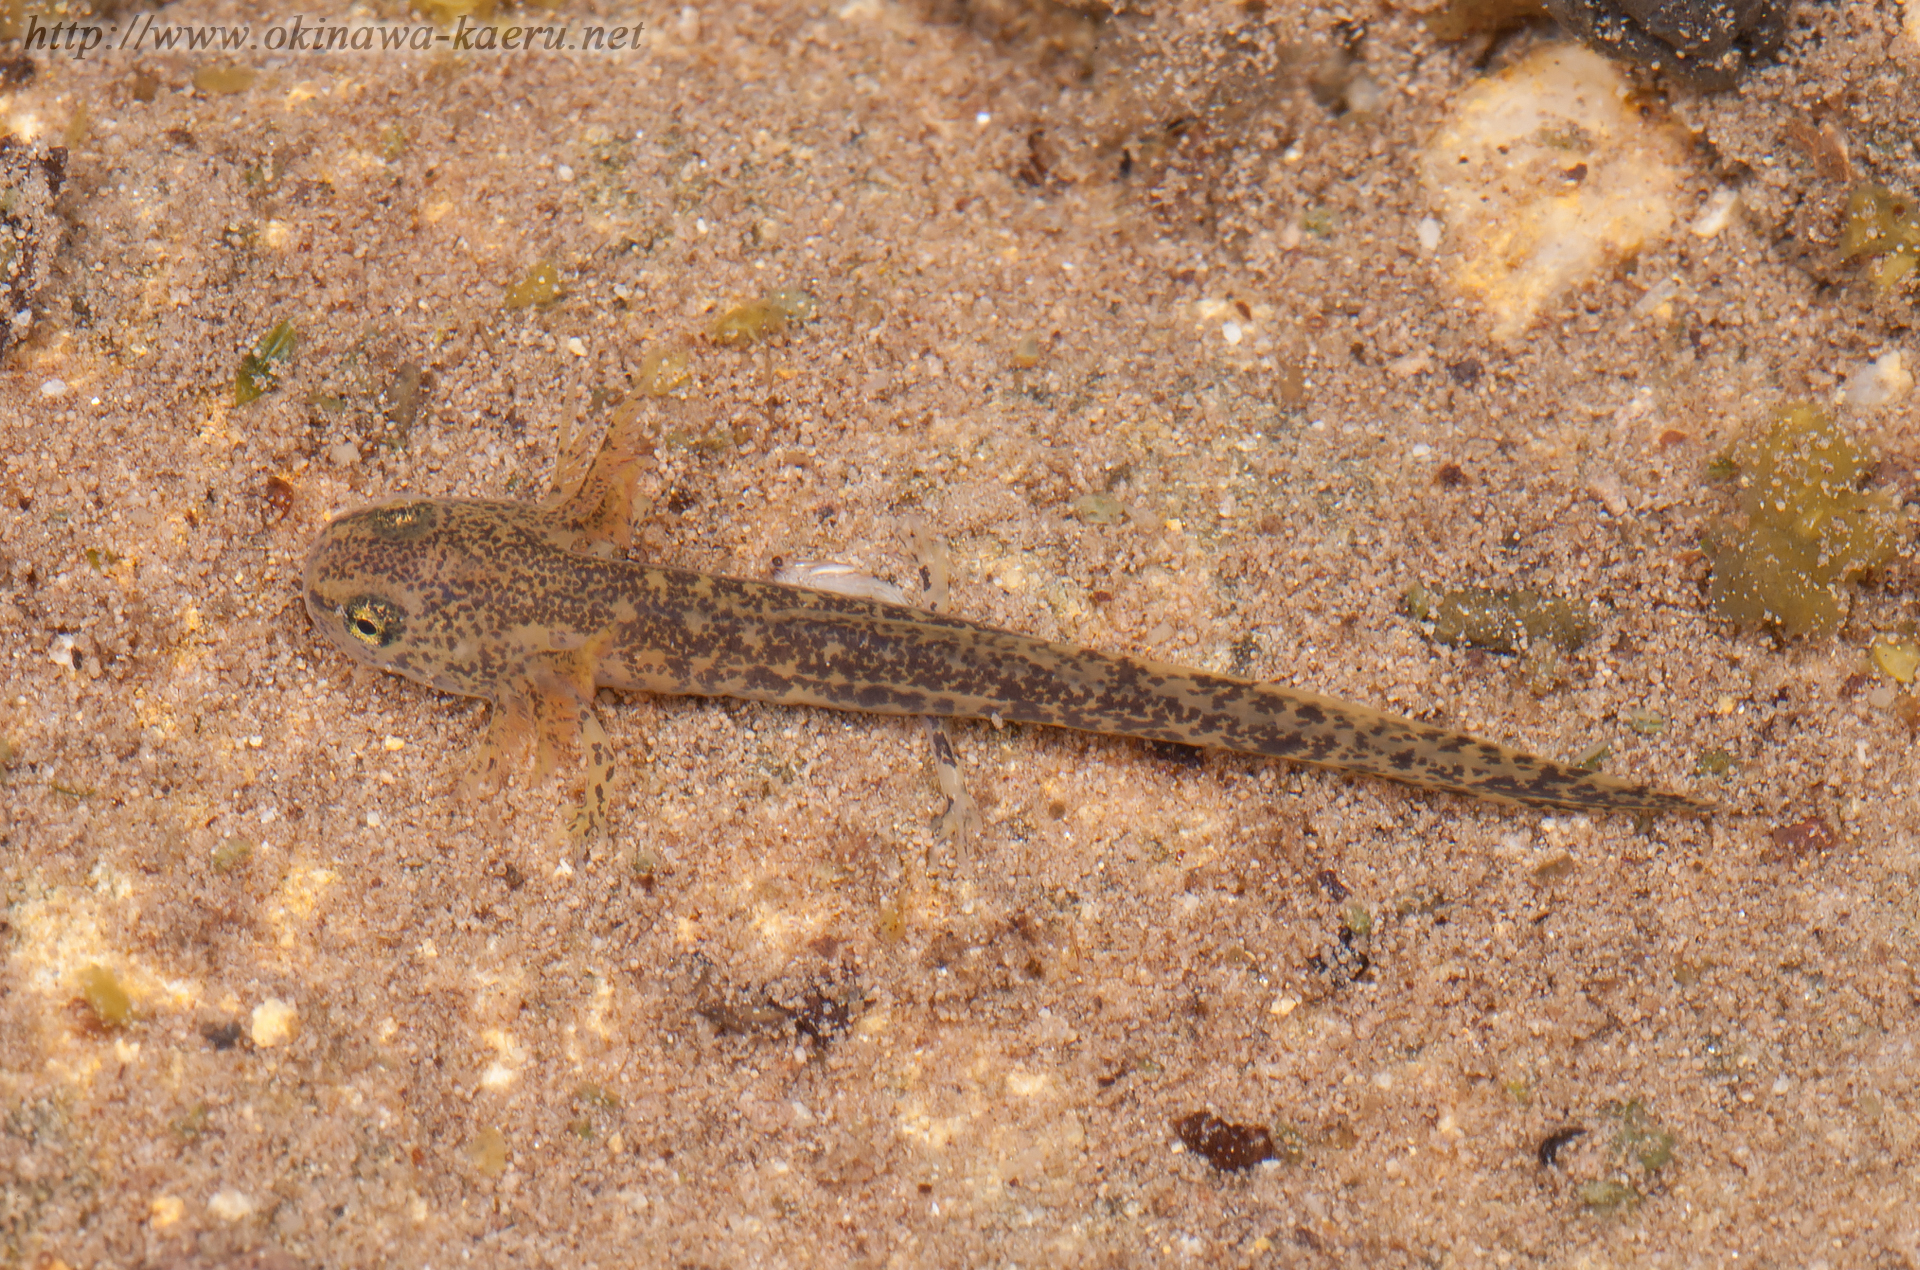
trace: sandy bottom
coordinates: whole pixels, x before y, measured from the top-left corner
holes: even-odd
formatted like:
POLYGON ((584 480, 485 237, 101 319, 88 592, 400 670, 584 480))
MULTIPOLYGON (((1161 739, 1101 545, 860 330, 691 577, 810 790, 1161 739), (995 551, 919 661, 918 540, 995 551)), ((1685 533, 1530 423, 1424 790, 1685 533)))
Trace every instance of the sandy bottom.
MULTIPOLYGON (((1920 58, 1887 6, 1824 7, 1739 95, 1647 94, 1691 134, 1677 232, 1562 297, 1507 343, 1423 240, 1418 149, 1467 85, 1546 35, 1439 44, 1412 12, 1280 4, 1096 23, 1067 12, 853 4, 652 8, 638 53, 247 56, 250 85, 186 54, 46 58, 3 99, 12 127, 70 147, 60 249, 0 398, 0 1264, 37 1266, 1920 1264, 1920 1060, 1914 1030, 1920 765, 1901 689, 1864 658, 1874 632, 1914 630, 1911 558, 1862 591, 1838 635, 1783 644, 1707 614, 1701 532, 1732 500, 1702 472, 1743 429, 1901 344, 1911 299, 1876 300, 1832 246, 1851 179, 1920 186, 1909 141, 1920 58), (1652 826, 1503 809, 1329 773, 978 722, 955 733, 989 828, 961 859, 936 834, 941 802, 918 725, 822 712, 602 695, 621 765, 611 834, 581 853, 560 840, 575 777, 464 793, 486 706, 354 669, 311 632, 296 589, 303 552, 330 514, 393 492, 536 498, 568 418, 601 425, 658 351, 683 350, 694 375, 646 472, 640 555, 705 570, 766 577, 776 557, 839 557, 906 580, 897 518, 920 514, 951 544, 956 611, 1010 629, 1296 684, 1495 738, 1718 800, 1721 815, 1652 826), (1413 584, 1535 588, 1592 603, 1602 629, 1545 682, 1518 658, 1437 645, 1401 604, 1413 584), (817 297, 818 318, 738 350, 705 339, 721 311, 782 286, 817 297), (296 342, 236 405, 241 362, 283 320, 296 342), (1710 237, 1687 228, 1725 185, 1744 208, 1710 237), (503 297, 545 263, 562 294, 519 309, 503 297)), ((1909 498, 1920 450, 1912 398, 1851 422, 1882 447, 1881 486, 1909 498)), ((172 21, 244 21, 241 10, 180 3, 172 21)))

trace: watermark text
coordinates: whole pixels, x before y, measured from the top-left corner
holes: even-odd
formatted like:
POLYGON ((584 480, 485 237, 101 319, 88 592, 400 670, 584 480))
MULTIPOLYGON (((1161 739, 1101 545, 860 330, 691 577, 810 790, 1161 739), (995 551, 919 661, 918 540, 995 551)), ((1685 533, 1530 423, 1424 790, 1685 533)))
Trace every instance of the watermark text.
POLYGON ((526 24, 477 21, 465 15, 444 26, 423 23, 342 21, 302 15, 256 24, 175 23, 149 11, 127 21, 51 20, 32 14, 20 39, 21 51, 84 59, 121 53, 187 53, 236 55, 257 52, 326 55, 424 53, 443 51, 482 53, 622 53, 640 48, 645 28, 638 20, 623 24, 557 22, 526 24))

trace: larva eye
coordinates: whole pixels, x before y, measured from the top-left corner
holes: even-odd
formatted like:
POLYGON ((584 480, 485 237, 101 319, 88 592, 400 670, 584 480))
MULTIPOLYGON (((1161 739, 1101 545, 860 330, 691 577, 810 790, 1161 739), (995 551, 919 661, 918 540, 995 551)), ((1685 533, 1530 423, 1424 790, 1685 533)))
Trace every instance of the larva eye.
POLYGON ((349 601, 342 610, 345 629, 350 636, 367 647, 377 649, 389 647, 399 636, 404 628, 404 617, 400 607, 378 596, 362 596, 349 601))

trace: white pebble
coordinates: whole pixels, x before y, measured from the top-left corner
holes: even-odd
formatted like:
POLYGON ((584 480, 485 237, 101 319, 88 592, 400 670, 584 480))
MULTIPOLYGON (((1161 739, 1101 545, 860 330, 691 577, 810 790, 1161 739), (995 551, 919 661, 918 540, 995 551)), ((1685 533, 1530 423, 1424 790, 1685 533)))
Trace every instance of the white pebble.
POLYGON ((229 1186, 218 1191, 208 1200, 208 1211, 216 1217, 226 1222, 238 1222, 252 1215, 257 1210, 254 1201, 244 1193, 229 1186))
POLYGON ((579 336, 569 337, 567 344, 568 352, 577 357, 585 357, 588 351, 587 346, 579 336))
POLYGON ((1872 362, 1856 370, 1848 378, 1840 395, 1847 405, 1856 409, 1871 409, 1895 403, 1905 397, 1914 386, 1913 376, 1904 365, 1903 354, 1897 349, 1886 352, 1872 362))
POLYGON ((1630 311, 1636 316, 1643 316, 1654 311, 1674 299, 1680 293, 1680 284, 1676 279, 1668 278, 1652 286, 1635 301, 1630 311))
POLYGON ((1691 232, 1699 238, 1712 238, 1722 231, 1732 220, 1739 205, 1738 193, 1730 188, 1720 188, 1709 198, 1702 212, 1691 225, 1691 232))
POLYGON ((73 652, 76 636, 70 633, 62 633, 54 636, 48 651, 49 658, 56 664, 72 669, 77 668, 73 652))
POLYGON ((51 399, 64 395, 68 389, 68 385, 63 381, 57 378, 44 381, 40 386, 40 392, 43 397, 51 399))
POLYGON ((297 1007, 292 1003, 276 997, 268 997, 259 1003, 250 1014, 249 1035, 257 1048, 273 1048, 290 1043, 298 1029, 297 1007))
POLYGON ((1437 250, 1442 236, 1442 226, 1434 216, 1425 216, 1416 224, 1415 231, 1417 240, 1422 248, 1429 253, 1437 250))
POLYGON ((1345 97, 1348 108, 1357 114, 1366 115, 1378 111, 1387 99, 1388 90, 1364 71, 1355 75, 1347 87, 1345 97))
POLYGON ((1222 324, 1221 331, 1223 337, 1229 345, 1238 345, 1243 337, 1243 330, 1239 323, 1231 320, 1222 324))
POLYGON ((1609 468, 1594 468, 1588 474, 1588 489, 1602 504, 1610 514, 1616 517, 1624 516, 1630 509, 1630 504, 1623 490, 1620 477, 1609 468))
POLYGON ((340 443, 329 448, 327 454, 330 461, 336 465, 344 467, 353 465, 358 462, 360 455, 358 448, 350 443, 340 443))

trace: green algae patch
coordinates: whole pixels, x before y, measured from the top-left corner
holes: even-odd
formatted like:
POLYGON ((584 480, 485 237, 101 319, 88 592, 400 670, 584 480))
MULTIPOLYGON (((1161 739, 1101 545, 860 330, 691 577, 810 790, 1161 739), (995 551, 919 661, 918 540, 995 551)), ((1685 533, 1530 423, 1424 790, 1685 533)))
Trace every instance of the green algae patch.
POLYGON ((200 1138, 206 1131, 211 1118, 208 1104, 200 1101, 187 1114, 173 1123, 172 1130, 181 1141, 191 1142, 200 1138))
POLYGON ((1610 1105, 1606 1112, 1616 1127, 1612 1146, 1623 1163, 1636 1164, 1648 1173, 1657 1172, 1671 1163, 1676 1143, 1675 1137, 1652 1118, 1641 1101, 1637 1099, 1623 1103, 1610 1105))
POLYGON ((1433 622, 1435 641, 1450 645, 1464 645, 1502 653, 1522 653, 1538 641, 1546 641, 1565 651, 1576 650, 1595 634, 1596 626, 1590 607, 1578 601, 1527 590, 1506 590, 1471 587, 1434 594, 1418 583, 1406 596, 1406 610, 1417 619, 1433 622))
POLYGON ((132 1019, 132 1004, 127 993, 111 970, 97 964, 91 964, 80 972, 79 979, 82 994, 96 1021, 102 1028, 124 1028, 132 1019))
POLYGON ((1547 884, 1563 880, 1573 875, 1577 870, 1577 862, 1570 852, 1560 849, 1533 866, 1530 877, 1538 884, 1547 884))
POLYGON ((1664 732, 1668 725, 1668 720, 1663 716, 1645 707, 1635 706, 1628 710, 1626 720, 1633 730, 1643 735, 1656 736, 1664 732))
POLYGON ((811 294, 797 288, 779 288, 768 292, 758 299, 729 309, 716 320, 708 332, 711 340, 722 347, 743 348, 784 333, 793 326, 812 321, 818 314, 818 302, 811 294))
POLYGON ((85 139, 91 125, 91 113, 84 101, 74 112, 62 133, 61 144, 70 151, 78 148, 85 139))
POLYGON ((228 837, 220 842, 211 855, 211 864, 215 872, 224 874, 243 866, 250 860, 255 850, 255 844, 245 837, 228 837))
POLYGON ((209 95, 235 95, 244 93, 251 89, 258 79, 258 72, 248 67, 233 65, 201 67, 194 72, 193 83, 196 89, 209 95))
POLYGON ((1430 915, 1447 904, 1445 894, 1438 888, 1423 884, 1411 888, 1396 895, 1393 901, 1393 910, 1396 916, 1402 917, 1430 915))
POLYGON ((293 359, 298 343, 297 332, 290 321, 282 320, 274 325, 242 360, 234 381, 234 400, 236 405, 246 405, 276 388, 284 367, 293 359))
POLYGON ((1869 654, 1872 662, 1879 671, 1904 685, 1912 683, 1920 672, 1920 644, 1912 639, 1900 639, 1890 636, 1882 636, 1870 647, 1869 654))
POLYGON ((544 308, 556 302, 562 296, 561 275, 556 265, 544 261, 531 267, 518 281, 506 288, 504 298, 505 308, 516 310, 532 307, 544 308))
POLYGON ((489 1126, 481 1128, 466 1146, 466 1154, 470 1163, 481 1175, 490 1179, 497 1179, 505 1172, 508 1161, 508 1148, 505 1136, 498 1127, 489 1126))
POLYGON ((649 397, 664 398, 687 387, 692 381, 691 359, 683 349, 655 349, 649 351, 643 358, 636 384, 637 390, 649 397))
POLYGON ((1418 620, 1432 623, 1432 636, 1437 643, 1524 656, 1523 672, 1530 691, 1543 697, 1568 678, 1561 656, 1575 651, 1591 638, 1598 627, 1591 607, 1584 602, 1534 591, 1467 587, 1434 594, 1417 582, 1405 597, 1405 610, 1418 620))
POLYGON ((1122 523, 1126 518, 1126 507, 1121 501, 1107 494, 1090 493, 1075 499, 1073 508, 1085 523, 1097 525, 1112 525, 1122 523))
POLYGON ((1632 1208, 1642 1198, 1639 1191, 1629 1184, 1610 1179, 1595 1179, 1582 1184, 1579 1190, 1581 1202, 1594 1211, 1602 1213, 1616 1213, 1632 1208))
POLYGON ((902 942, 908 932, 910 920, 904 896, 896 895, 881 903, 875 916, 874 929, 877 938, 885 945, 897 945, 902 942))
POLYGON ((1613 1129, 1607 1148, 1606 1174, 1586 1180, 1577 1188, 1581 1202, 1596 1213, 1617 1214, 1637 1206, 1658 1182, 1658 1175, 1673 1162, 1677 1138, 1653 1118, 1639 1098, 1624 1103, 1609 1103, 1602 1113, 1613 1129))
POLYGON ((1744 626, 1766 626, 1785 636, 1832 633, 1844 618, 1849 585, 1892 560, 1896 545, 1896 507, 1890 494, 1860 490, 1872 467, 1872 458, 1818 407, 1802 403, 1783 410, 1765 430, 1741 440, 1726 458, 1725 468, 1737 483, 1739 517, 1719 521, 1710 529, 1705 546, 1713 564, 1708 598, 1716 615, 1744 626))
POLYGON ((1879 184, 1861 184, 1850 192, 1840 234, 1839 253, 1843 260, 1869 256, 1865 273, 1881 297, 1891 293, 1920 266, 1920 211, 1913 199, 1879 184))

